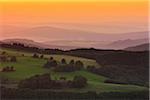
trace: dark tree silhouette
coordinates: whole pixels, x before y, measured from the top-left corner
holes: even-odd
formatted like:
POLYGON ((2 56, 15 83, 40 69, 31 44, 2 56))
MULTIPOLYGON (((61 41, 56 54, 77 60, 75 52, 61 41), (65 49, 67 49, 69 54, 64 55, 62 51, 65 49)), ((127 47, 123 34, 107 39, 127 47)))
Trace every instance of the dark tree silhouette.
POLYGON ((84 64, 80 61, 79 60, 75 62, 75 65, 79 71, 81 69, 84 67, 84 64))
POLYGON ((46 62, 48 63, 44 64, 44 68, 49 68, 56 67, 58 65, 56 60, 51 60, 53 61, 48 61, 46 62))
POLYGON ((70 65, 74 66, 75 62, 76 61, 72 60, 69 62, 69 66, 70 65))
POLYGON ((11 66, 10 69, 10 71, 15 71, 14 66, 11 66))
POLYGON ((17 62, 17 60, 16 56, 12 56, 11 58, 10 56, 10 62, 17 62))
POLYGON ((51 57, 50 56, 50 60, 53 60, 55 58, 51 57))
POLYGON ((7 53, 4 51, 0 54, 5 55, 7 53))
POLYGON ((96 68, 95 66, 87 66, 87 68, 86 69, 91 72, 95 72, 96 68))
POLYGON ((81 88, 86 86, 87 84, 87 79, 81 76, 76 76, 75 75, 74 80, 70 81, 72 80, 67 81, 66 78, 67 77, 60 77, 60 80, 52 80, 50 76, 50 74, 45 74, 41 75, 36 75, 21 81, 20 82, 18 86, 19 88, 23 88, 38 89, 53 89, 68 88, 81 88))
POLYGON ((61 61, 62 64, 67 64, 65 59, 63 58, 61 61))
POLYGON ((39 58, 39 55, 35 53, 34 53, 32 57, 35 58, 39 58))
POLYGON ((40 56, 41 59, 44 58, 44 55, 43 54, 41 55, 40 56))
POLYGON ((7 62, 8 60, 6 56, 2 55, 1 57, 0 55, 0 62, 7 62))

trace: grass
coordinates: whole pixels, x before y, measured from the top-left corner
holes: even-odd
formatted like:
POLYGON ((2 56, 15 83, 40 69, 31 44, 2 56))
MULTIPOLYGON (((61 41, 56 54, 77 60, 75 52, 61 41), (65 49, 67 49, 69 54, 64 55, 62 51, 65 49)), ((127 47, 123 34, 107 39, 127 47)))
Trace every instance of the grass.
MULTIPOLYGON (((89 91, 104 92, 124 92, 135 91, 139 91, 148 90, 148 88, 134 85, 125 85, 111 84, 107 84, 103 82, 108 78, 102 76, 91 73, 84 70, 73 72, 53 72, 52 70, 43 68, 42 66, 46 63, 46 60, 42 59, 31 58, 32 54, 33 53, 18 52, 11 50, 5 49, 8 55, 15 55, 17 58, 17 62, 15 63, 8 62, 4 63, 4 62, 0 64, 0 68, 7 66, 14 66, 16 70, 15 72, 0 72, 0 76, 19 81, 20 80, 30 77, 37 74, 50 73, 51 73, 51 77, 54 79, 58 79, 62 76, 66 77, 68 80, 72 80, 75 75, 81 75, 87 78, 88 80, 88 86, 84 88, 80 89, 64 89, 59 91, 64 91, 81 92, 89 91), (21 54, 23 54, 26 56, 21 56, 21 54)), ((97 65, 96 61, 95 60, 82 58, 70 56, 62 55, 46 55, 44 56, 48 58, 52 56, 58 61, 61 61, 62 58, 65 58, 68 63, 71 59, 77 60, 81 60, 84 64, 85 66, 90 65, 97 65)), ((4 51, 5 50, 0 50, 0 52, 4 51)))
POLYGON ((24 79, 28 77, 32 76, 36 74, 40 74, 48 72, 48 70, 43 68, 42 67, 45 62, 46 64, 46 61, 42 59, 38 60, 40 59, 34 59, 30 57, 18 57, 17 62, 18 63, 13 63, 9 62, 1 63, 0 66, 1 64, 0 68, 7 66, 15 66, 13 67, 17 70, 14 72, 4 72, 6 73, 2 72, 0 73, 3 77, 7 77, 12 79, 19 80, 24 79))
MULTIPOLYGON (((45 58, 48 58, 52 57, 56 60, 60 62, 64 57, 67 63, 69 63, 71 59, 72 60, 77 61, 78 60, 82 61, 85 67, 87 67, 89 65, 93 65, 97 67, 98 66, 99 67, 100 66, 95 60, 91 59, 84 58, 80 57, 71 56, 67 55, 56 55, 50 54, 52 55, 44 55, 45 58)), ((0 53, 4 51, 7 52, 8 55, 14 55, 18 57, 21 57, 23 53, 26 57, 31 57, 33 54, 34 53, 26 52, 19 51, 15 52, 17 51, 10 49, 2 49, 1 48, 0 53)))

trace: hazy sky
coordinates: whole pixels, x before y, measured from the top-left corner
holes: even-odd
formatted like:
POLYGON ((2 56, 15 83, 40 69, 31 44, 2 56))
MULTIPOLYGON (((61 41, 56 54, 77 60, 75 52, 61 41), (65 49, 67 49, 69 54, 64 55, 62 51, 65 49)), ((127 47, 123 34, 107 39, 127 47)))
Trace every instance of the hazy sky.
POLYGON ((24 26, 47 25, 55 24, 56 27, 57 25, 54 23, 61 23, 61 25, 59 24, 58 26, 67 28, 77 28, 85 30, 89 29, 89 30, 98 32, 107 33, 117 33, 121 32, 121 33, 129 31, 142 31, 147 30, 148 22, 148 1, 146 0, 0 0, 0 21, 1 25, 15 25, 24 26), (75 26, 74 24, 81 24, 75 26), (65 23, 69 23, 70 24, 65 24, 65 23))

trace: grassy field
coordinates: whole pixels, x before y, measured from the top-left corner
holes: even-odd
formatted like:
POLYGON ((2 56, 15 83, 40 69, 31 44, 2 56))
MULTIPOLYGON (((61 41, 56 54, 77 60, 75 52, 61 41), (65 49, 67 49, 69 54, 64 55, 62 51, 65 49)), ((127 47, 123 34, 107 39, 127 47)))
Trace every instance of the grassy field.
MULTIPOLYGON (((54 79, 59 79, 59 77, 63 76, 70 80, 76 75, 81 75, 87 78, 88 80, 88 84, 89 84, 86 88, 80 89, 70 89, 60 90, 63 91, 69 91, 82 92, 89 91, 106 92, 110 92, 117 91, 122 92, 137 91, 148 90, 148 88, 144 87, 137 86, 133 85, 125 85, 111 84, 107 84, 103 82, 108 78, 102 76, 91 73, 84 70, 73 72, 53 72, 52 70, 43 68, 42 66, 46 63, 46 60, 44 59, 39 59, 30 57, 33 55, 32 53, 18 52, 12 50, 8 50, 4 49, 6 50, 1 50, 0 52, 5 51, 6 51, 8 55, 15 55, 17 58, 17 62, 15 63, 8 62, 4 63, 4 62, 0 64, 0 68, 7 66, 14 66, 16 70, 15 72, 0 72, 0 76, 8 78, 13 80, 17 80, 18 81, 29 77, 37 74, 50 73, 51 73, 51 77, 54 79), (23 54, 26 56, 21 56, 23 54)), ((43 55, 47 58, 51 57, 51 56, 59 62, 62 58, 65 58, 67 62, 68 62, 73 59, 76 61, 77 60, 79 60, 83 62, 85 66, 92 65, 98 66, 98 65, 95 60, 82 58, 70 56, 62 55, 43 55)))

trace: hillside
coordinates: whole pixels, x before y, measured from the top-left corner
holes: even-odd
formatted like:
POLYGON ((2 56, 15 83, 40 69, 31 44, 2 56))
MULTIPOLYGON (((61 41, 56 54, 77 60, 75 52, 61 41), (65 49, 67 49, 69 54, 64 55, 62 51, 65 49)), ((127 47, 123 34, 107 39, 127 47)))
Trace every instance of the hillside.
POLYGON ((24 39, 15 38, 11 39, 6 39, 1 41, 1 42, 6 43, 19 43, 23 44, 27 46, 34 47, 43 48, 58 49, 67 50, 79 48, 89 48, 93 47, 91 48, 104 49, 115 49, 115 50, 119 49, 123 49, 127 47, 134 46, 141 44, 148 43, 149 40, 147 38, 141 39, 131 39, 123 40, 107 41, 101 41, 103 40, 98 41, 94 40, 95 41, 87 40, 57 40, 41 42, 37 42, 29 39, 24 39))
MULTIPOLYGON (((76 75, 81 75, 87 78, 88 80, 88 86, 84 88, 80 89, 69 89, 61 90, 59 91, 81 92, 92 91, 96 91, 97 93, 102 92, 125 92, 139 91, 148 90, 146 89, 148 88, 139 86, 133 85, 113 84, 108 83, 104 83, 105 80, 109 78, 105 77, 103 77, 103 76, 92 73, 85 70, 78 71, 74 72, 54 72, 51 70, 44 69, 42 66, 47 61, 44 59, 31 58, 32 54, 33 53, 17 52, 14 50, 2 49, 1 52, 4 51, 8 54, 6 55, 15 55, 17 58, 17 62, 5 62, 1 63, 0 69, 1 68, 7 66, 14 66, 16 70, 15 72, 10 72, 6 73, 4 72, 0 72, 0 76, 4 78, 8 78, 10 80, 14 80, 18 81, 38 74, 46 73, 50 72, 52 76, 53 79, 57 79, 61 76, 63 76, 67 78, 67 79, 71 79, 76 75), (24 54, 24 56, 21 55, 24 54)), ((73 59, 81 60, 84 64, 85 66, 91 64, 93 65, 94 64, 94 60, 87 59, 83 58, 70 56, 60 55, 45 55, 43 56, 48 57, 53 56, 58 62, 61 56, 62 57, 66 59, 67 61, 73 59), (93 63, 93 64, 91 63, 92 61, 93 63)), ((14 84, 11 83, 10 85, 7 85, 7 87, 16 88, 16 83, 14 84)))
POLYGON ((149 43, 145 43, 145 44, 138 45, 130 47, 125 48, 124 50, 131 51, 149 51, 149 47, 150 47, 149 43))
POLYGON ((149 41, 149 39, 147 38, 143 39, 129 39, 123 40, 113 41, 113 42, 108 44, 104 46, 107 50, 107 48, 110 49, 121 49, 129 47, 138 45, 146 43, 150 42, 149 41))
POLYGON ((25 45, 26 46, 32 47, 43 48, 51 48, 56 49, 54 48, 58 49, 57 48, 64 50, 67 50, 75 48, 76 48, 78 47, 70 46, 64 46, 62 45, 60 46, 56 44, 57 45, 45 44, 47 43, 36 42, 32 40, 28 39, 21 39, 15 38, 17 39, 7 39, 0 41, 3 43, 13 44, 14 43, 20 43, 25 45))
POLYGON ((50 55, 54 54, 61 55, 68 55, 85 58, 92 59, 96 61, 99 65, 94 65, 96 67, 89 71, 91 72, 99 75, 103 75, 110 78, 131 84, 146 85, 148 85, 148 77, 149 71, 148 73, 149 65, 149 60, 148 51, 138 52, 134 52, 119 50, 108 50, 92 49, 94 48, 88 49, 76 49, 72 50, 64 51, 57 49, 41 49, 30 47, 26 47, 23 45, 18 44, 14 45, 4 44, 0 46, 3 48, 13 49, 14 50, 27 52, 32 53, 34 52, 42 54, 50 55), (100 64, 100 66, 104 66, 103 67, 99 67, 100 64), (99 68, 97 69, 98 66, 99 68), (109 73, 108 71, 109 69, 109 73), (132 60, 133 59, 135 60, 132 60), (123 72, 125 73, 122 73, 123 72))

